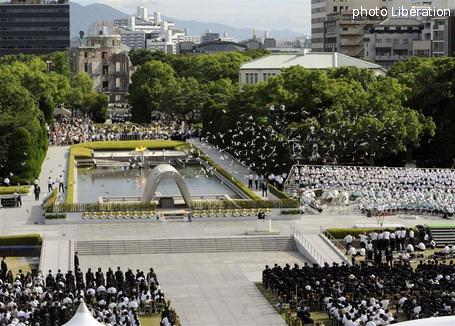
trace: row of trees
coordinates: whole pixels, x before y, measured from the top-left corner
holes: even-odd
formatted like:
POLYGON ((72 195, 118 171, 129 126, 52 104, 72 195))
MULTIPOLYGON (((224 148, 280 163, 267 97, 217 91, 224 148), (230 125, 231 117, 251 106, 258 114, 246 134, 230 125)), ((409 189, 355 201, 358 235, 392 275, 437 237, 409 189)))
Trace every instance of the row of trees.
MULTIPOLYGON (((267 53, 228 53, 198 56, 153 54, 137 51, 132 53, 131 57, 138 70, 133 76, 130 92, 130 101, 133 107, 133 119, 137 122, 149 122, 153 112, 158 111, 203 122, 203 132, 219 145, 249 143, 251 135, 233 139, 233 130, 248 129, 252 125, 261 130, 271 127, 275 138, 281 142, 280 147, 289 148, 284 156, 287 160, 297 153, 302 162, 352 164, 377 164, 400 165, 415 158, 420 166, 453 166, 455 135, 450 129, 455 121, 453 79, 455 72, 455 60, 451 58, 416 58, 396 64, 385 76, 378 76, 368 70, 349 67, 330 70, 310 70, 299 67, 288 68, 279 75, 259 84, 240 87, 237 82, 240 64, 267 53), (238 123, 247 122, 242 128, 238 123)), ((230 151, 243 151, 234 146, 230 151)))
POLYGON ((62 104, 69 108, 85 112, 104 122, 103 112, 108 103, 106 97, 92 91, 92 82, 89 76, 85 74, 70 75, 68 54, 64 53, 55 53, 44 57, 24 55, 14 56, 5 56, 0 59, 0 79, 2 86, 0 90, 0 177, 9 177, 13 183, 28 183, 38 176, 47 149, 48 139, 47 126, 52 123, 54 110, 58 105, 62 104))
MULTIPOLYGON (((130 96, 129 101, 133 108, 132 113, 134 122, 144 123, 150 121, 152 112, 164 112, 171 115, 184 116, 194 120, 196 114, 213 102, 214 104, 224 100, 211 98, 211 94, 216 93, 216 88, 237 88, 238 72, 241 64, 268 52, 259 51, 220 53, 209 55, 169 55, 159 52, 152 52, 144 50, 132 50, 130 54, 131 61, 137 68, 132 77, 132 83, 130 87, 130 96)), ((224 91, 219 95, 223 96, 224 91)))

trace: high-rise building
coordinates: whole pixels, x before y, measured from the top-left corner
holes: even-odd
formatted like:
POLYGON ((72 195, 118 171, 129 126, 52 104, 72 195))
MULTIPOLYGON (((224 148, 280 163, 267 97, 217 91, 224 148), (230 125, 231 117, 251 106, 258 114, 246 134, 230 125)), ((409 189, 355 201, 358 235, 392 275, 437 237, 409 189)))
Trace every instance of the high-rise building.
MULTIPOLYGON (((312 0, 312 18, 311 22, 312 30, 312 47, 313 51, 331 51, 334 44, 341 40, 333 40, 333 29, 328 31, 331 39, 326 40, 327 27, 332 27, 338 24, 336 21, 341 19, 341 25, 346 25, 348 20, 352 20, 352 10, 362 8, 367 10, 371 9, 382 8, 390 9, 393 7, 397 8, 402 5, 409 8, 410 3, 421 4, 431 2, 431 0, 343 0, 312 0), (340 15, 342 18, 335 17, 340 15)), ((381 19, 380 15, 367 17, 369 16, 363 14, 358 20, 365 22, 371 19, 376 20, 381 19)), ((346 43, 353 43, 354 46, 361 47, 361 42, 355 42, 351 39, 346 43)), ((358 23, 356 26, 350 26, 354 29, 359 29, 358 23)), ((384 20, 386 17, 382 17, 384 20)))
POLYGON ((0 55, 13 54, 41 54, 66 50, 70 45, 70 8, 67 0, 50 1, 40 0, 12 0, 9 2, 0 3, 0 55))
POLYGON ((189 41, 188 36, 185 31, 176 27, 174 23, 168 21, 162 18, 160 12, 155 12, 150 16, 146 7, 137 7, 137 14, 129 17, 115 20, 114 24, 121 36, 122 43, 131 48, 146 48, 152 51, 163 51, 166 53, 174 54, 178 52, 178 44, 181 42, 185 42, 189 41))

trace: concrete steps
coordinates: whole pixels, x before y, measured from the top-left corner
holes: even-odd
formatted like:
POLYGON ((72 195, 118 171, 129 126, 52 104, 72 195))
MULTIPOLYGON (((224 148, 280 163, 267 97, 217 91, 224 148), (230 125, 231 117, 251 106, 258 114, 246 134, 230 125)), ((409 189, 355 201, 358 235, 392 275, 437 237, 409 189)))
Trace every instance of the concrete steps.
POLYGON ((245 252, 278 251, 296 251, 294 239, 288 236, 245 236, 243 237, 198 238, 163 239, 135 240, 76 241, 75 250, 81 255, 112 255, 135 254, 152 254, 175 253, 193 253, 228 252, 245 252))
POLYGON ((431 234, 438 247, 442 247, 446 245, 455 245, 455 226, 451 227, 437 228, 439 227, 431 227, 430 225, 430 228, 431 234))

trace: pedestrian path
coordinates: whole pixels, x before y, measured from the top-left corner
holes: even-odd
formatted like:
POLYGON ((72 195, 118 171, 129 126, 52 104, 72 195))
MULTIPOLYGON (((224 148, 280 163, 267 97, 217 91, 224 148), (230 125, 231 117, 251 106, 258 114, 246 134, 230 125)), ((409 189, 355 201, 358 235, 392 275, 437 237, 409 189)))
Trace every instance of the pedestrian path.
POLYGON ((14 208, 0 209, 0 213, 1 217, 0 222, 0 234, 10 234, 9 230, 12 228, 17 228, 18 226, 30 224, 39 224, 43 222, 43 212, 41 206, 43 199, 49 195, 48 188, 48 179, 50 175, 53 180, 56 180, 60 174, 66 175, 66 158, 68 150, 68 147, 57 147, 53 146, 48 149, 38 181, 41 189, 40 199, 36 202, 33 192, 33 188, 31 188, 29 193, 22 196, 22 207, 14 208))
MULTIPOLYGON (((207 143, 202 142, 195 138, 193 138, 188 140, 188 142, 199 148, 217 164, 227 171, 236 178, 247 186, 248 184, 248 176, 251 174, 254 178, 258 177, 256 173, 247 167, 246 167, 239 162, 228 153, 224 151, 220 150, 213 146, 207 143)), ((278 198, 269 192, 268 191, 267 199, 271 200, 275 200, 278 198)), ((262 192, 258 189, 252 189, 256 194, 262 197, 262 192)))

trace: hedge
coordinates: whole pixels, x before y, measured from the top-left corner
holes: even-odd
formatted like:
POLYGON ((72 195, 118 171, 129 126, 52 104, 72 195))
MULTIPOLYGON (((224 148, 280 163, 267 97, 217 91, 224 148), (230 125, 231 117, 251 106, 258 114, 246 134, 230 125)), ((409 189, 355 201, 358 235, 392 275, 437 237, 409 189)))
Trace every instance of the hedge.
POLYGON ((299 215, 304 213, 304 211, 299 209, 293 209, 291 210, 287 210, 281 211, 281 215, 299 215))
POLYGON ((52 214, 50 215, 46 215, 45 218, 48 219, 64 219, 66 218, 66 214, 52 214))
POLYGON ((74 194, 75 172, 75 154, 78 153, 79 149, 74 148, 76 147, 71 146, 69 150, 69 152, 67 162, 66 178, 66 182, 67 188, 66 186, 65 204, 72 204, 74 201, 74 194))
POLYGON ((270 184, 269 185, 269 191, 279 199, 291 199, 291 197, 287 194, 284 192, 280 190, 274 186, 270 184))
POLYGON ((3 186, 1 187, 0 188, 0 195, 5 195, 17 193, 20 194, 27 194, 29 191, 29 186, 3 186))
POLYGON ((131 211, 148 210, 152 210, 156 209, 156 203, 144 203, 140 202, 138 203, 84 203, 62 204, 50 206, 46 211, 48 213, 74 212, 88 212, 111 211, 131 211))
POLYGON ((375 231, 382 231, 386 229, 395 231, 397 229, 395 228, 383 228, 377 227, 379 228, 330 228, 326 229, 325 233, 328 233, 336 239, 342 239, 347 235, 349 234, 355 237, 361 234, 362 233, 367 233, 375 231))
POLYGON ((25 234, 23 235, 1 236, 0 239, 0 245, 3 246, 24 245, 41 245, 42 243, 42 239, 40 235, 38 234, 25 234))
POLYGON ((269 208, 285 208, 289 207, 296 208, 291 205, 296 203, 295 201, 277 200, 259 200, 237 199, 232 200, 194 200, 192 203, 192 209, 196 210, 219 209, 246 209, 269 208))
POLYGON ((49 196, 45 199, 42 205, 43 209, 46 211, 51 207, 55 205, 57 200, 58 194, 58 189, 56 188, 54 189, 53 189, 49 196))
MULTIPOLYGON (((196 156, 204 160, 211 166, 219 173, 229 180, 237 187, 248 196, 251 200, 247 205, 252 207, 241 207, 244 208, 299 208, 299 202, 291 198, 271 185, 269 183, 269 188, 271 192, 275 194, 280 200, 274 201, 265 200, 249 188, 247 187, 245 183, 241 182, 220 166, 198 148, 192 145, 190 147, 196 151, 196 156), (251 201, 257 202, 252 204, 251 201)), ((234 207, 227 207, 230 208, 236 208, 234 207)))
POLYGON ((93 150, 133 150, 137 148, 144 147, 148 149, 174 149, 178 146, 183 147, 189 147, 189 145, 183 141, 163 140, 140 140, 136 141, 107 141, 91 142, 74 145, 71 147, 78 148, 82 147, 87 148, 93 150))

